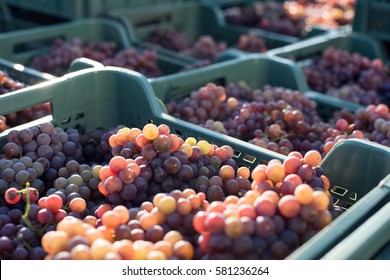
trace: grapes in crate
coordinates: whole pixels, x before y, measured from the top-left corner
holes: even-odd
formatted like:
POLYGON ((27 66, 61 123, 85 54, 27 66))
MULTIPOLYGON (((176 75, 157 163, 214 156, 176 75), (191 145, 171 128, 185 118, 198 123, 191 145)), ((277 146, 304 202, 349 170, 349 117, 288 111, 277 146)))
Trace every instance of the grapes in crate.
POLYGON ((371 104, 378 105, 379 103, 390 104, 388 85, 390 81, 389 71, 386 65, 379 59, 370 59, 356 52, 352 53, 347 51, 329 47, 319 56, 313 57, 309 63, 303 67, 304 74, 307 80, 309 87, 314 90, 323 93, 351 102, 367 106, 371 104))
POLYGON ((251 89, 244 83, 229 84, 225 87, 211 83, 192 92, 189 96, 179 100, 173 100, 166 104, 168 112, 174 116, 210 129, 254 144, 286 155, 294 150, 305 152, 311 149, 322 151, 321 134, 326 127, 317 114, 316 109, 316 103, 299 92, 279 87, 266 86, 262 89, 251 89))
MULTIPOLYGON (((4 115, 0 115, 0 132, 2 132, 8 128, 23 124, 43 117, 49 115, 51 111, 49 102, 44 104, 39 104, 32 107, 24 109, 20 111, 4 115)), ((15 91, 24 88, 26 85, 14 79, 7 74, 7 72, 0 70, 0 95, 15 91)))
MULTIPOLYGON (((219 146, 191 137, 183 139, 172 133, 167 125, 146 124, 142 129, 121 126, 80 135, 75 129, 64 130, 46 122, 39 126, 19 131, 10 131, 0 162, 0 189, 2 206, 0 210, 1 232, 0 249, 1 259, 184 259, 199 259, 211 257, 203 250, 207 240, 202 240, 198 227, 199 217, 207 211, 227 214, 226 219, 209 218, 209 229, 226 228, 228 238, 222 237, 224 242, 210 248, 217 246, 221 256, 239 258, 252 258, 254 253, 243 250, 238 254, 233 244, 247 238, 239 236, 234 229, 251 228, 250 221, 244 221, 245 225, 237 224, 237 213, 234 204, 244 204, 241 214, 247 218, 250 213, 260 216, 272 213, 272 201, 280 200, 281 214, 290 220, 280 238, 267 238, 269 254, 262 257, 279 258, 286 256, 286 245, 295 248, 296 231, 301 232, 300 242, 304 242, 341 212, 331 205, 331 199, 327 193, 329 182, 318 166, 322 156, 313 150, 304 156, 293 152, 284 163, 274 160, 267 165, 260 165, 251 172, 247 166, 238 167, 234 160, 233 149, 227 145, 219 146), (256 201, 255 212, 250 212, 253 195, 265 192, 270 197, 262 202, 256 201), (84 150, 88 145, 88 150, 95 149, 99 157, 87 157, 84 150), (299 219, 284 212, 305 213, 308 217, 299 219), (318 216, 318 221, 306 228, 306 220, 318 216), (222 254, 230 245, 236 255, 222 254), (96 143, 92 147, 87 138, 96 143), (284 237, 292 243, 283 243, 284 237), (233 242, 229 238, 239 238, 233 242), (304 204, 310 205, 304 210, 304 204)), ((256 217, 256 228, 259 235, 255 242, 267 232, 269 219, 256 217)), ((274 222, 280 228, 284 222, 280 216, 274 222)))
POLYGON ((29 65, 30 67, 40 71, 50 73, 57 76, 61 76, 67 72, 73 60, 77 58, 85 57, 101 63, 106 66, 112 66, 121 67, 137 71, 148 77, 152 77, 161 76, 162 74, 157 64, 157 54, 154 50, 142 49, 137 49, 134 47, 130 47, 122 49, 119 49, 115 42, 101 41, 83 41, 77 38, 70 41, 65 41, 61 39, 56 39, 53 44, 49 53, 40 55, 33 58, 29 65))
POLYGON ((294 13, 284 7, 283 3, 275 1, 270 1, 262 2, 256 1, 251 4, 242 6, 235 6, 227 8, 223 10, 225 20, 229 23, 234 24, 262 29, 267 31, 298 37, 304 36, 306 26, 305 22, 306 16, 299 13, 294 13))
MULTIPOLYGON (((210 35, 202 35, 193 42, 188 39, 185 33, 177 31, 173 28, 159 28, 150 33, 148 40, 148 42, 176 52, 182 53, 197 59, 208 61, 212 61, 221 53, 226 50, 228 46, 226 42, 222 40, 217 40, 210 35)), ((249 34, 242 34, 238 39, 236 43, 231 46, 241 50, 254 53, 265 52, 267 48, 264 40, 256 35, 248 33, 249 34)))
POLYGON ((255 1, 251 4, 240 6, 234 6, 224 9, 223 12, 226 22, 244 26, 257 28, 281 34, 299 37, 304 36, 306 32, 315 27, 319 27, 327 29, 331 29, 352 23, 355 14, 354 9, 356 0, 330 1, 317 0, 315 1, 284 1, 284 2, 268 0, 269 1, 255 1))
POLYGON ((204 259, 284 259, 295 250, 328 224, 341 213, 340 208, 333 205, 329 190, 330 184, 319 165, 322 158, 318 152, 310 151, 304 156, 297 152, 290 153, 283 162, 272 160, 266 165, 261 163, 251 171, 252 189, 240 197, 232 195, 221 201, 210 203, 206 210, 200 211, 194 216, 193 223, 195 230, 199 233, 198 244, 204 259))

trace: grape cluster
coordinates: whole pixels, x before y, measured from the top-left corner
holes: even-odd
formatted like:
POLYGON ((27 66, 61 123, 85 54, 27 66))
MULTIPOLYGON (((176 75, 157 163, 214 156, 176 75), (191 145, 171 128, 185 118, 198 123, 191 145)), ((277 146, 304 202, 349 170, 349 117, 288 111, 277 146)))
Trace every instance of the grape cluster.
POLYGON ((183 53, 195 58, 200 59, 211 60, 215 59, 218 54, 226 50, 228 45, 224 42, 217 42, 209 35, 203 35, 197 40, 193 43, 192 47, 186 50, 182 51, 183 53))
MULTIPOLYGON (((44 104, 36 105, 30 108, 27 108, 20 111, 4 115, 0 115, 0 132, 2 132, 8 128, 12 127, 32 121, 40 118, 50 114, 51 112, 49 102, 44 104)), ((24 88, 25 84, 17 81, 12 78, 4 71, 0 71, 0 95, 24 88)))
POLYGON ((383 103, 378 105, 368 105, 367 107, 360 109, 353 113, 345 109, 335 114, 334 118, 330 122, 335 124, 335 126, 341 133, 335 137, 330 137, 327 141, 330 146, 326 148, 329 149, 336 143, 345 139, 357 137, 356 133, 364 135, 365 138, 371 141, 390 147, 390 118, 389 107, 383 103), (354 134, 349 131, 352 128, 354 129, 354 134))
POLYGON ((248 190, 250 185, 249 181, 238 172, 236 164, 233 159, 233 150, 227 146, 218 147, 203 140, 197 141, 192 136, 184 140, 171 133, 166 125, 157 126, 153 124, 148 124, 141 130, 137 128, 130 129, 126 127, 120 129, 108 139, 112 150, 113 156, 108 165, 101 167, 99 174, 101 181, 99 188, 100 192, 107 197, 112 204, 122 204, 139 206, 143 202, 147 200, 151 201, 153 196, 162 192, 169 192, 175 189, 181 189, 190 188, 206 194, 208 201, 221 200, 227 195, 233 194, 241 195, 248 190))
POLYGON ((279 87, 265 86, 261 89, 252 89, 242 82, 229 84, 225 87, 210 83, 199 89, 191 92, 190 96, 168 102, 166 106, 168 113, 176 117, 204 127, 248 142, 267 149, 287 155, 293 151, 298 151, 304 154, 310 150, 319 151, 323 156, 328 153, 335 143, 352 138, 365 139, 389 146, 388 121, 389 116, 387 104, 369 105, 365 110, 361 109, 354 113, 344 110, 335 113, 332 120, 325 122, 318 115, 316 111, 316 103, 299 92, 279 87))
POLYGON ((214 202, 209 205, 206 210, 200 211, 193 217, 193 226, 200 235, 198 239, 198 244, 203 254, 202 259, 283 259, 327 225, 341 213, 341 209, 332 205, 329 191, 330 183, 318 165, 321 160, 321 156, 317 151, 312 151, 303 157, 299 152, 292 152, 283 163, 277 160, 272 160, 266 165, 260 165, 251 171, 252 185, 252 190, 247 192, 243 197, 229 196, 222 202, 214 202))
MULTIPOLYGON (((9 206, 1 206, 0 209, 0 250, 0 259, 29 260, 27 259, 36 260, 41 260, 45 258, 46 253, 42 247, 41 248, 40 236, 30 228, 25 225, 20 223, 23 213, 20 209, 16 208, 11 209, 9 206)), ((34 224, 35 231, 40 230, 40 225, 34 224)))
POLYGON ((264 2, 256 1, 248 5, 230 7, 223 10, 225 20, 229 23, 262 29, 268 31, 298 37, 303 36, 306 28, 306 16, 298 13, 293 13, 289 10, 285 8, 282 2, 272 1, 273 0, 264 2))
POLYGON ((386 96, 386 85, 389 81, 388 69, 379 58, 371 60, 358 53, 352 53, 330 47, 324 51, 322 55, 313 57, 311 62, 303 68, 304 73, 310 88, 316 91, 334 96, 347 101, 364 105, 368 105, 372 104, 376 105, 380 103, 390 104, 389 100, 386 96))
POLYGON ((210 83, 180 100, 173 100, 166 104, 168 113, 176 117, 207 128, 254 144, 286 155, 294 150, 305 152, 311 149, 322 151, 321 137, 325 125, 318 116, 316 110, 316 103, 299 92, 279 87, 266 86, 262 89, 251 89, 243 83, 229 84, 224 88, 210 83))
POLYGON ((15 80, 8 75, 7 72, 3 71, 0 70, 0 95, 3 94, 17 90, 25 87, 26 86, 22 83, 15 80))
POLYGON ((82 220, 72 217, 66 217, 58 223, 55 231, 50 231, 43 236, 41 243, 47 255, 44 259, 61 260, 164 260, 170 259, 183 260, 193 259, 194 254, 194 246, 178 231, 162 227, 170 220, 175 221, 175 217, 171 220, 170 215, 180 212, 191 213, 187 210, 192 208, 189 198, 185 197, 183 193, 179 192, 182 196, 180 201, 170 195, 163 197, 157 206, 151 204, 144 204, 139 208, 128 209, 121 205, 113 207, 107 204, 101 206, 97 211, 97 216, 87 216, 82 220))
POLYGON ((265 52, 267 51, 267 47, 264 39, 252 33, 247 33, 249 34, 244 34, 240 35, 237 45, 237 48, 240 50, 253 53, 260 53, 265 52))
POLYGON ((147 40, 152 44, 159 45, 164 48, 179 52, 186 50, 190 47, 191 43, 188 38, 185 32, 178 31, 173 28, 157 28, 151 32, 147 40))
POLYGON ((153 50, 139 50, 133 47, 118 50, 117 46, 114 42, 102 41, 88 41, 84 42, 77 38, 70 41, 65 41, 61 39, 56 39, 53 44, 49 53, 40 55, 33 58, 29 66, 40 71, 50 73, 54 75, 61 76, 66 73, 70 65, 75 58, 85 57, 99 62, 107 66, 114 66, 121 67, 137 71, 148 77, 154 77, 159 76, 162 74, 157 65, 157 53, 153 50))
POLYGON ((75 160, 82 163, 84 162, 81 145, 79 143, 79 135, 76 129, 70 129, 66 131, 60 128, 55 128, 52 124, 47 122, 35 127, 19 130, 12 130, 8 133, 7 138, 8 142, 3 146, 3 153, 1 161, 7 164, 14 161, 13 165, 2 171, 2 176, 10 183, 16 184, 17 189, 23 188, 25 182, 30 182, 34 183, 34 178, 41 177, 44 183, 48 185, 52 184, 58 176, 57 173, 65 164, 71 160, 75 160), (27 158, 26 163, 33 163, 30 167, 20 160, 27 158), (14 164, 20 162, 18 169, 16 170, 14 164), (35 173, 28 169, 31 167, 37 172, 35 173), (19 173, 24 173, 20 177, 24 179, 18 179, 19 173))
POLYGON ((291 14, 302 15, 306 17, 306 26, 309 28, 315 26, 319 26, 323 28, 335 28, 352 23, 355 13, 355 8, 356 0, 341 0, 343 1, 335 0, 302 0, 298 1, 285 1, 284 4, 285 9, 291 14))
MULTIPOLYGON (((188 67, 182 70, 189 70, 189 67, 192 69, 196 67, 202 67, 207 65, 213 61, 217 56, 220 53, 227 49, 227 43, 223 41, 218 42, 210 35, 202 35, 194 42, 189 41, 184 32, 179 32, 172 28, 158 28, 151 33, 148 39, 149 42, 171 50, 176 51, 201 60, 201 61, 194 65, 188 67)), ((236 44, 232 45, 241 50, 254 53, 265 52, 267 49, 264 39, 261 38, 254 34, 242 34, 239 38, 236 44)))

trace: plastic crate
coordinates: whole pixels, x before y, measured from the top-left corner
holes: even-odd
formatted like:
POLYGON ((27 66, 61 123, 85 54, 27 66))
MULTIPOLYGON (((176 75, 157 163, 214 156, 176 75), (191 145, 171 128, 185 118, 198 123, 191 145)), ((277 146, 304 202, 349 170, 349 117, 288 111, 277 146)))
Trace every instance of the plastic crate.
MULTIPOLYGON (((365 259, 363 260, 372 259, 390 259, 390 252, 389 248, 390 240, 390 214, 389 216, 390 208, 390 202, 388 202, 347 237, 321 258, 326 260, 333 259, 365 259)), ((390 176, 388 176, 381 186, 381 187, 386 189, 390 198, 390 176)))
MULTIPOLYGON (((322 257, 333 248, 337 244, 341 244, 350 237, 356 229, 372 215, 376 213, 384 203, 388 202, 390 198, 390 176, 390 148, 369 141, 354 139, 350 139, 335 146, 322 161, 321 166, 324 170, 324 174, 329 178, 332 186, 336 186, 331 191, 336 203, 347 210, 329 226, 325 228, 304 244, 288 257, 290 259, 318 259, 322 257)), ((356 250, 361 242, 349 243, 351 251, 356 250)), ((358 238, 362 238, 361 234, 358 238)))
MULTIPOLYGON (((112 41, 116 43, 119 50, 133 46, 132 45, 124 29, 119 23, 112 20, 101 18, 96 18, 92 19, 86 19, 65 23, 58 24, 27 30, 21 30, 7 33, 0 36, 0 57, 25 65, 29 64, 33 57, 49 52, 54 39, 61 38, 67 41, 75 38, 79 38, 85 41, 91 40, 94 41, 112 41)), ((168 74, 180 71, 183 67, 188 65, 188 63, 178 58, 165 56, 162 54, 158 54, 158 65, 160 69, 164 74, 168 74)))
POLYGON ((319 93, 309 90, 306 83, 302 72, 296 64, 289 60, 263 54, 255 54, 245 56, 235 60, 222 62, 208 67, 187 73, 178 73, 164 77, 151 79, 151 83, 158 98, 166 103, 170 101, 174 98, 179 98, 189 94, 192 90, 196 90, 203 86, 208 82, 213 82, 221 85, 225 85, 229 82, 234 82, 245 81, 250 88, 258 88, 267 84, 275 86, 280 86, 300 91, 317 102, 317 112, 325 121, 332 117, 334 112, 346 108, 352 111, 355 111, 362 106, 342 101, 336 98, 329 97, 319 93))
POLYGON ((354 31, 368 35, 380 40, 390 41, 390 33, 389 20, 388 16, 390 11, 390 2, 387 0, 357 0, 355 9, 356 11, 355 18, 353 24, 353 29, 354 31))
POLYGON ((6 0, 0 0, 0 33, 29 28, 37 26, 42 26, 42 23, 41 23, 34 21, 30 18, 26 18, 24 13, 16 12, 12 9, 10 8, 6 2, 6 0))
MULTIPOLYGON (((199 140, 203 139, 218 145, 230 145, 235 151, 234 158, 238 164, 247 166, 252 169, 258 164, 275 158, 283 160, 284 156, 259 147, 255 148, 247 143, 180 120, 166 114, 163 107, 156 97, 152 87, 145 77, 136 72, 114 67, 105 67, 105 69, 85 69, 75 73, 68 74, 60 78, 22 90, 17 94, 10 93, 0 96, 0 114, 8 113, 43 102, 50 102, 53 109, 53 116, 35 122, 26 124, 15 129, 20 129, 33 126, 48 120, 63 128, 109 128, 121 124, 133 127, 141 127, 151 121, 157 124, 166 123, 173 132, 185 138, 191 136, 199 140), (251 161, 247 161, 247 156, 253 157, 251 161)), ((365 208, 363 203, 366 197, 364 195, 372 185, 365 186, 366 180, 362 180, 355 184, 355 174, 365 177, 374 184, 382 174, 372 172, 372 170, 390 168, 389 161, 389 149, 381 146, 380 152, 377 146, 365 141, 351 139, 338 144, 334 148, 324 159, 321 165, 325 169, 325 174, 331 178, 331 182, 337 184, 339 179, 363 198, 354 205, 356 206, 360 203, 363 207, 351 208, 325 229, 338 230, 342 227, 346 228, 350 224, 337 222, 345 216, 357 219, 355 213, 361 213, 365 208), (340 157, 350 162, 347 166, 343 160, 341 168, 332 168, 333 164, 338 166, 340 157)), ((321 236, 322 244, 334 239, 332 235, 323 235, 322 231, 313 237, 321 236)), ((318 248, 310 246, 301 249, 312 255, 318 252, 318 248)), ((7 131, 0 135, 0 149, 5 143, 7 131)))
MULTIPOLYGON (((228 47, 234 47, 237 43, 240 36, 249 32, 254 33, 263 38, 268 49, 278 48, 292 42, 281 39, 277 35, 258 32, 255 30, 244 30, 228 27, 219 13, 217 7, 208 3, 200 3, 188 1, 180 3, 145 7, 137 7, 129 9, 119 9, 113 10, 109 13, 110 17, 122 22, 129 34, 131 41, 140 45, 156 48, 165 54, 175 56, 180 56, 193 62, 194 58, 147 42, 150 33, 158 28, 172 28, 177 31, 184 32, 190 42, 194 42, 202 35, 210 35, 217 41, 223 41, 227 43, 228 47)), ((240 52, 244 54, 247 52, 240 52)))
MULTIPOLYGON (((338 31, 334 31, 318 37, 309 39, 283 47, 268 51, 269 55, 274 55, 286 59, 290 59, 296 62, 301 67, 310 62, 310 59, 315 56, 320 55, 329 47, 331 47, 342 50, 359 53, 371 59, 378 58, 384 61, 387 61, 387 56, 380 44, 375 40, 365 35, 354 33, 346 33, 338 31)), ((348 108, 354 107, 356 111, 357 105, 322 93, 322 98, 318 95, 312 97, 315 99, 320 98, 328 99, 329 102, 334 103, 341 103, 348 108)), ((304 78, 303 86, 302 90, 309 89, 309 86, 304 78)))

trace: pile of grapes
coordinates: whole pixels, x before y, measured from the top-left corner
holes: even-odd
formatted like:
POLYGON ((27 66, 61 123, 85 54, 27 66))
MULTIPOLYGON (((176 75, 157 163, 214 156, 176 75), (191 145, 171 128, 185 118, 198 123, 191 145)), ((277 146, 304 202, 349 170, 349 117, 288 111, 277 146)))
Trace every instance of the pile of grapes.
POLYGON ((343 212, 340 208, 333 205, 329 190, 331 186, 319 165, 322 157, 318 151, 308 151, 304 156, 298 152, 291 152, 284 161, 272 160, 266 165, 260 164, 251 170, 244 166, 238 167, 233 156, 233 149, 228 145, 219 146, 191 137, 184 139, 170 132, 169 126, 163 125, 146 124, 142 129, 123 126, 108 129, 91 130, 82 135, 75 129, 61 129, 48 122, 36 127, 10 131, 0 159, 0 259, 103 259, 107 260, 122 259, 283 259, 343 212))
POLYGON ((390 106, 389 89, 390 80, 389 71, 386 65, 379 59, 375 59, 371 60, 358 53, 351 53, 347 51, 337 49, 333 47, 329 47, 320 55, 314 56, 308 64, 304 66, 303 70, 307 81, 311 89, 323 93, 351 102, 366 105, 383 103, 390 106))
MULTIPOLYGON (((217 42, 211 35, 202 35, 194 42, 190 42, 185 32, 176 31, 174 28, 159 28, 150 33, 148 40, 148 42, 162 47, 171 50, 185 54, 194 58, 209 61, 213 61, 217 56, 219 54, 227 49, 227 43, 224 41, 217 42)), ((265 52, 267 49, 264 39, 261 38, 251 33, 246 34, 242 34, 233 46, 241 50, 254 53, 265 52)))
POLYGON ((229 23, 262 29, 264 30, 297 37, 303 36, 307 30, 315 26, 319 26, 327 29, 334 28, 351 23, 355 14, 354 9, 356 0, 331 1, 319 0, 278 1, 270 0, 266 1, 254 1, 252 4, 243 6, 234 6, 223 10, 225 20, 229 23))
MULTIPOLYGON (((36 105, 31 108, 27 108, 22 110, 18 112, 11 113, 6 115, 0 115, 0 132, 2 132, 8 128, 12 127, 32 121, 43 117, 51 113, 50 106, 49 102, 44 104, 36 105)), ((25 84, 15 80, 7 74, 7 72, 0 70, 0 95, 24 88, 25 84)))
POLYGON ((119 50, 114 42, 100 41, 92 41, 84 42, 77 38, 70 41, 65 41, 61 39, 56 39, 53 44, 49 53, 34 57, 29 65, 30 67, 40 71, 50 73, 57 76, 61 76, 67 72, 72 61, 77 58, 84 57, 97 61, 107 66, 115 66, 137 71, 148 77, 154 77, 161 76, 162 74, 157 64, 157 53, 153 50, 139 50, 133 47, 131 47, 119 50))
POLYGON ((296 1, 285 1, 284 4, 285 9, 291 14, 300 15, 304 15, 306 18, 306 23, 307 27, 319 26, 323 28, 335 28, 346 25, 352 23, 355 13, 355 8, 356 0, 300 0, 296 1))
POLYGON ((390 135, 388 128, 390 119, 389 108, 386 104, 371 105, 354 113, 344 110, 342 115, 336 115, 329 122, 322 121, 317 112, 315 102, 299 92, 280 87, 265 86, 261 89, 251 89, 244 82, 231 83, 224 87, 210 83, 192 92, 189 96, 172 100, 166 104, 167 112, 175 117, 248 142, 267 149, 287 155, 293 151, 298 151, 304 154, 310 150, 317 150, 324 156, 338 142, 350 138, 368 139, 389 146, 390 135))
POLYGON ((263 2, 255 1, 251 4, 242 6, 234 6, 223 10, 225 20, 229 23, 234 24, 262 29, 267 31, 298 37, 304 36, 306 25, 306 15, 292 11, 292 9, 286 9, 282 2, 272 1, 267 1, 263 2))

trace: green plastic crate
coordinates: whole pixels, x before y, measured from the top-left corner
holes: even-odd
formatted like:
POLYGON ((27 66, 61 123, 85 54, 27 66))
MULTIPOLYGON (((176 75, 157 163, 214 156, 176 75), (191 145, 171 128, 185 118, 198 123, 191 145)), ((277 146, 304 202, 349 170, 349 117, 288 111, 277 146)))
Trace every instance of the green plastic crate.
MULTIPOLYGON (((27 65, 35 56, 49 52, 54 39, 59 38, 66 40, 70 40, 77 37, 85 41, 89 40, 100 41, 98 40, 112 41, 117 44, 118 49, 123 49, 132 46, 123 26, 113 20, 101 18, 95 18, 93 19, 84 19, 71 22, 58 24, 42 27, 5 33, 0 35, 0 57, 19 64, 27 65)), ((158 54, 158 65, 161 71, 166 74, 173 73, 178 71, 189 63, 177 58, 164 56, 163 54, 158 54)))
POLYGON ((304 78, 304 76, 298 65, 289 60, 264 54, 254 54, 245 56, 235 60, 222 62, 202 69, 198 69, 189 73, 178 73, 164 77, 151 79, 151 83, 158 98, 166 103, 170 101, 174 98, 179 98, 189 94, 192 90, 196 90, 203 86, 208 82, 212 82, 223 85, 232 82, 244 81, 252 88, 258 88, 268 84, 275 86, 280 86, 295 90, 299 90, 310 98, 316 101, 318 114, 325 120, 331 118, 334 112, 346 108, 352 111, 355 111, 362 106, 342 101, 336 98, 332 98, 316 92, 309 90, 304 78))
MULTIPOLYGON (((329 226, 325 228, 304 244, 288 257, 290 259, 319 259, 332 250, 337 244, 341 244, 347 241, 357 228, 363 223, 372 215, 376 213, 384 203, 388 202, 390 198, 390 148, 368 141, 355 139, 351 139, 336 145, 327 155, 321 163, 324 173, 335 187, 331 192, 337 205, 348 209, 329 226)), ((355 243, 347 243, 351 246, 350 251, 358 250, 357 247, 361 242, 355 243)), ((361 234, 358 238, 362 238, 361 234)))
POLYGON ((18 29, 19 26, 17 25, 16 20, 13 15, 7 4, 5 0, 0 0, 0 33, 5 32, 7 32, 13 30, 18 29))
MULTIPOLYGON (((190 42, 194 42, 202 35, 210 35, 217 41, 225 41, 229 47, 233 47, 238 41, 240 35, 250 33, 255 33, 265 40, 266 45, 268 49, 276 48, 291 43, 274 34, 268 34, 251 30, 242 30, 235 28, 228 27, 219 13, 217 7, 208 3, 200 3, 188 1, 187 2, 166 4, 164 5, 144 7, 137 7, 129 9, 119 9, 113 10, 109 13, 110 17, 122 22, 129 34, 131 41, 140 45, 156 48, 165 54, 174 56, 178 55, 190 61, 195 59, 186 55, 151 44, 147 42, 150 33, 158 28, 172 28, 178 31, 184 32, 190 42)), ((240 52, 244 54, 247 52, 240 52)))
POLYGON ((356 5, 355 12, 356 10, 355 18, 353 24, 353 29, 354 31, 368 35, 380 40, 390 41, 390 29, 389 24, 390 22, 388 17, 390 12, 390 1, 386 0, 357 0, 356 5))
POLYGON ((355 12, 355 16, 352 27, 354 31, 371 37, 379 41, 380 43, 386 51, 389 56, 390 52, 390 21, 389 17, 390 13, 390 1, 386 0, 357 0, 356 5, 355 12))
MULTIPOLYGON (((387 55, 379 43, 375 40, 365 35, 354 33, 346 33, 338 31, 334 31, 317 37, 309 39, 283 47, 268 51, 269 55, 274 55, 281 58, 294 60, 299 66, 303 66, 310 61, 311 58, 317 55, 321 55, 328 47, 332 47, 346 51, 359 53, 371 59, 378 58, 384 61, 387 61, 387 55)), ((341 103, 347 108, 355 110, 360 106, 325 94, 313 96, 314 99, 322 99, 327 100, 333 104, 341 103)), ((308 90, 309 86, 304 78, 303 86, 302 90, 308 90)))
MULTIPOLYGON (((326 260, 333 259, 385 259, 390 260, 390 233, 390 202, 388 202, 346 238, 321 258, 326 260)), ((390 196, 390 176, 387 176, 386 180, 382 183, 381 187, 387 190, 389 198, 390 196)))

